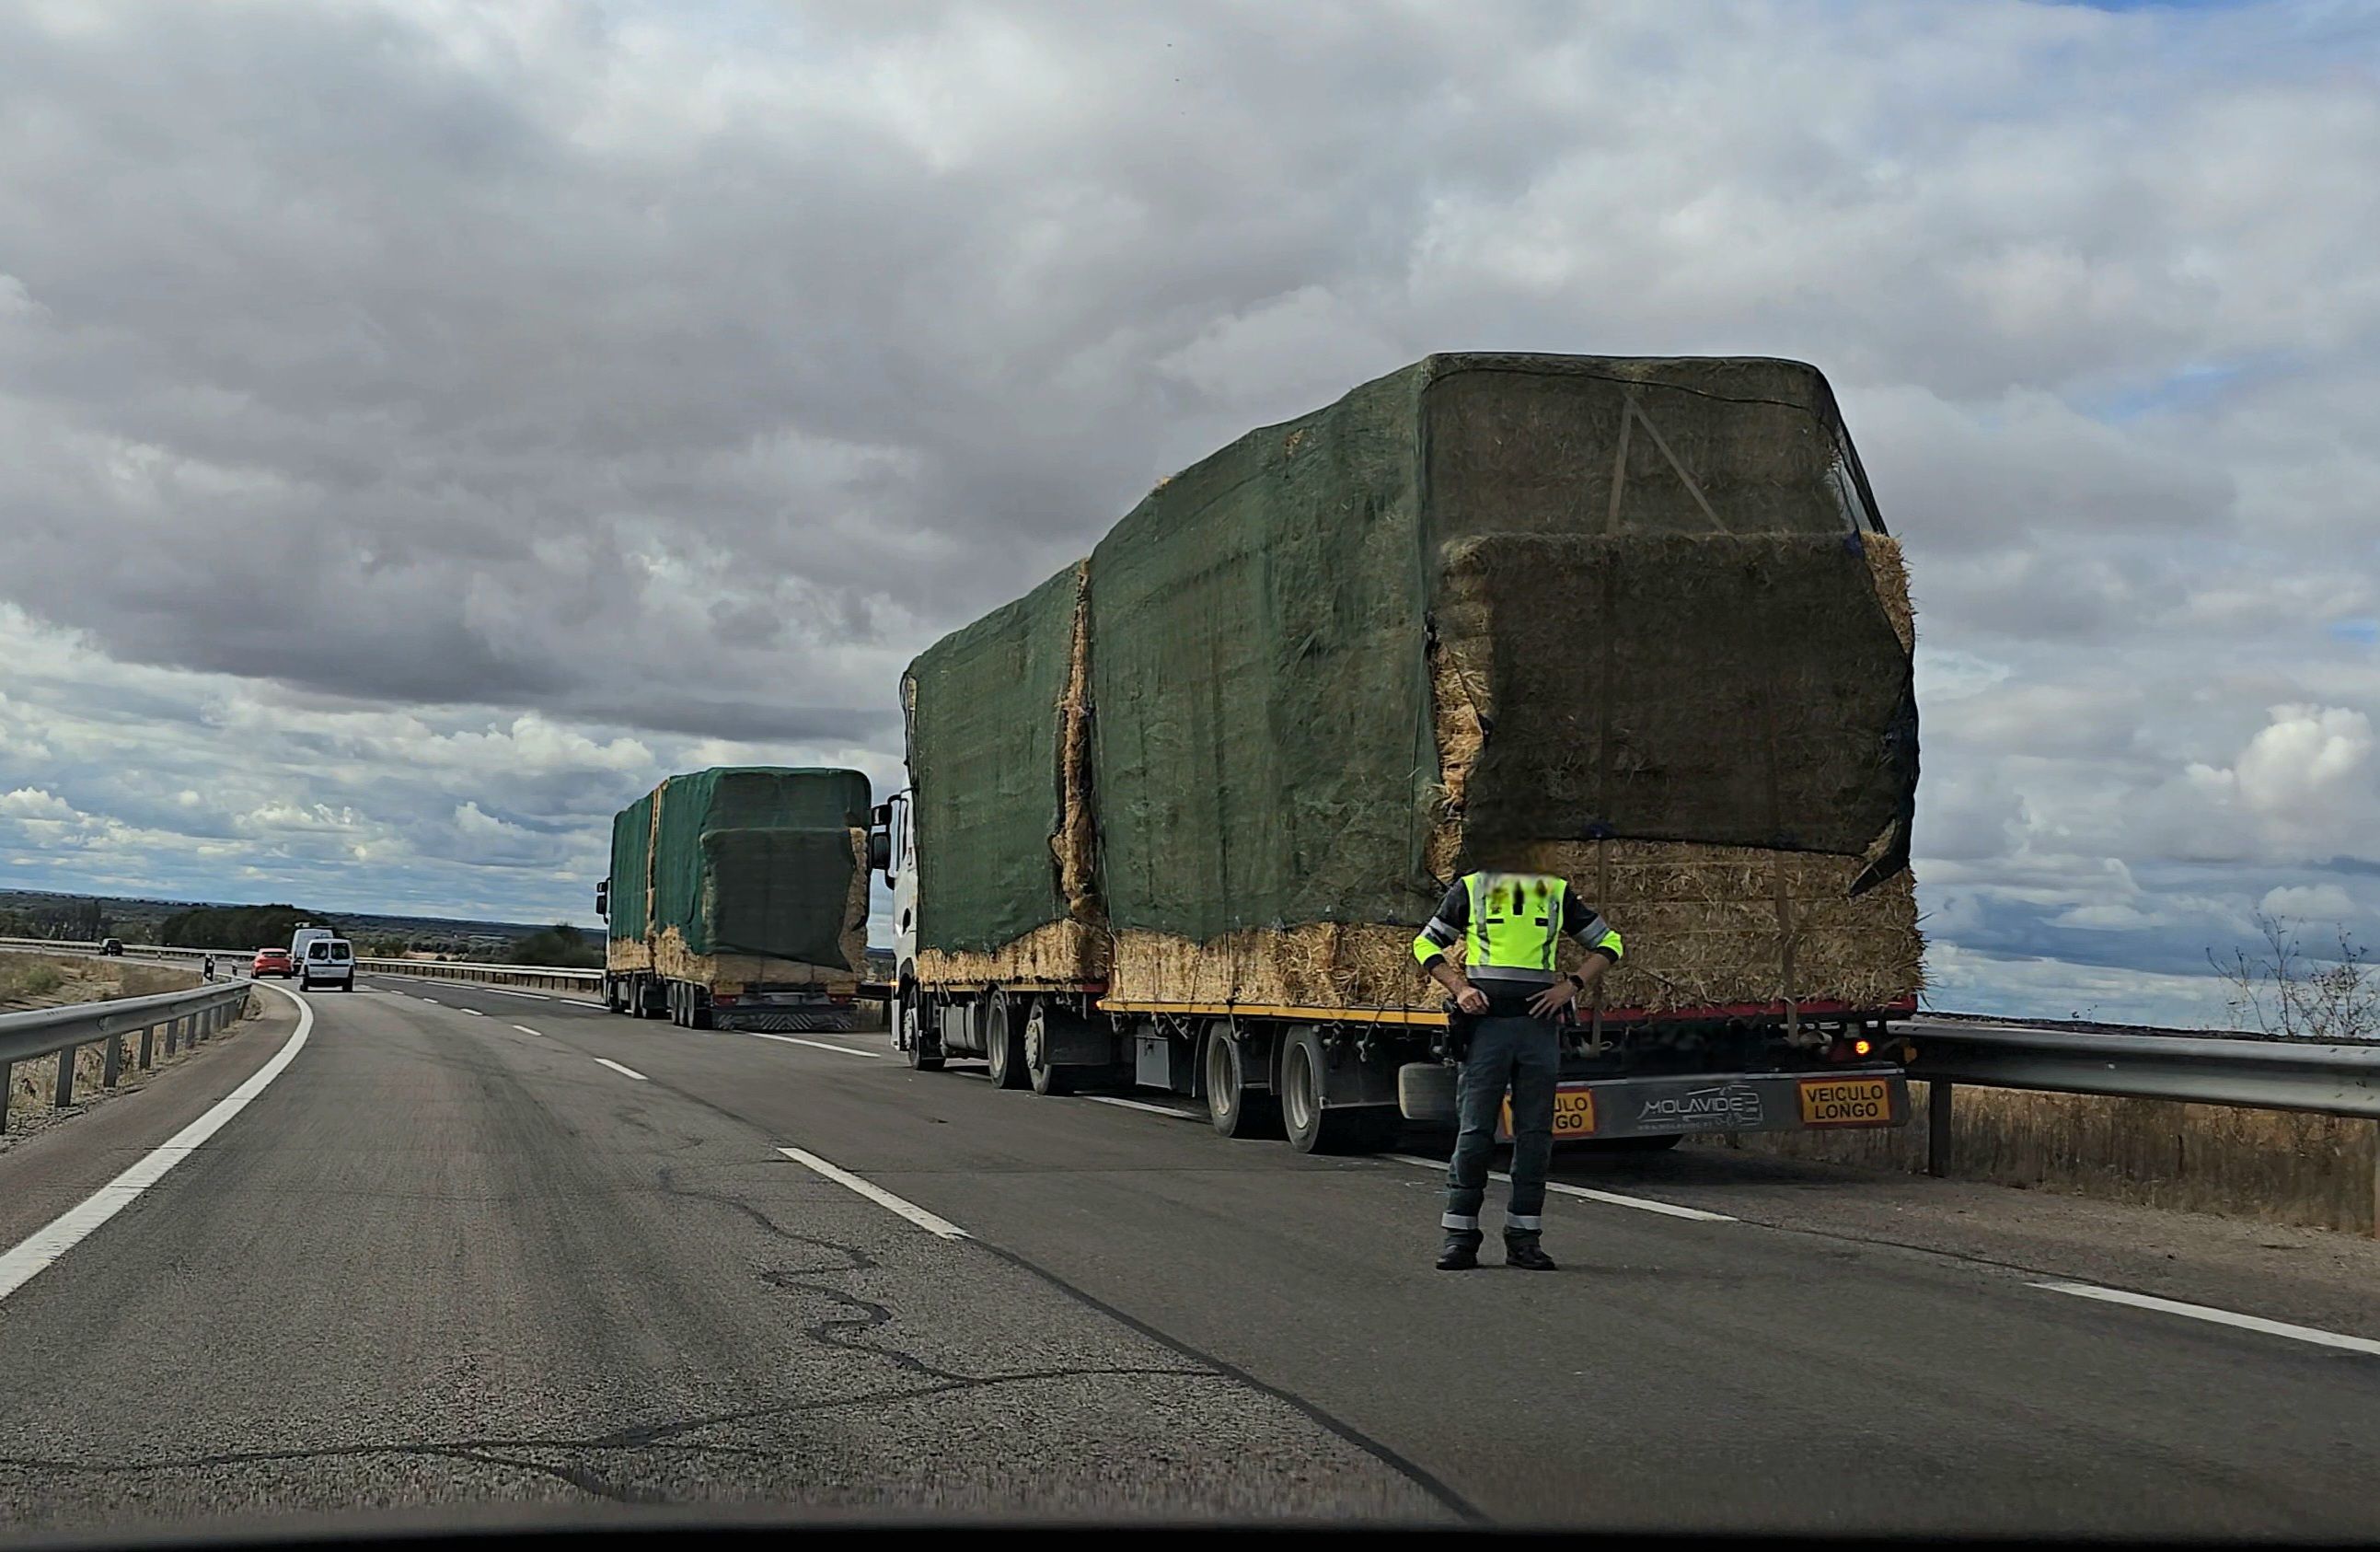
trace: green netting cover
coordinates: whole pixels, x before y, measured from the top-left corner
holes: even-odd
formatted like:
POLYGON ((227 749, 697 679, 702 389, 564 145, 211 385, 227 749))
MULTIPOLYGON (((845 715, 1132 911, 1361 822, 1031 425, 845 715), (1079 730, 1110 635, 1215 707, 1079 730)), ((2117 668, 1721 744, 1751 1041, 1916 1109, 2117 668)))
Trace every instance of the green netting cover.
MULTIPOLYGON (((856 860, 850 832, 869 823, 871 794, 867 776, 852 770, 768 767, 721 767, 668 777, 644 803, 659 803, 659 825, 653 832, 654 931, 679 928, 691 953, 771 956, 819 966, 844 966, 844 938, 856 860)), ((615 823, 615 849, 625 837, 620 826, 638 812, 634 806, 615 823)))
POLYGON ((607 935, 614 941, 641 941, 647 933, 652 795, 649 793, 615 815, 613 823, 607 935))
POLYGON ((1026 595, 936 643, 910 665, 905 680, 908 712, 907 760, 917 799, 913 815, 919 868, 919 944, 939 950, 991 950, 1068 913, 1050 842, 1062 822, 1062 716, 1079 582, 1072 566, 1026 595))
POLYGON ((1856 546, 1881 524, 1822 375, 1791 361, 1436 356, 1359 388, 1328 409, 1245 436, 1153 491, 1095 550, 1091 568, 1091 694, 1105 895, 1112 925, 1208 938, 1231 929, 1329 921, 1415 922, 1439 889, 1421 866, 1437 768, 1426 645, 1441 606, 1493 617, 1495 722, 1471 787, 1472 838, 1674 837, 1857 853, 1902 813, 1915 776, 1907 654, 1891 633, 1856 546), (1621 781, 1578 766, 1610 660, 1624 666, 1626 694, 1604 699, 1627 738, 1611 746, 1621 781), (1856 680, 1859 693, 1820 715, 1797 706, 1773 730, 1741 720, 1771 692, 1828 694, 1856 680), (1679 548, 1682 535, 1740 537, 1738 547, 1679 548))

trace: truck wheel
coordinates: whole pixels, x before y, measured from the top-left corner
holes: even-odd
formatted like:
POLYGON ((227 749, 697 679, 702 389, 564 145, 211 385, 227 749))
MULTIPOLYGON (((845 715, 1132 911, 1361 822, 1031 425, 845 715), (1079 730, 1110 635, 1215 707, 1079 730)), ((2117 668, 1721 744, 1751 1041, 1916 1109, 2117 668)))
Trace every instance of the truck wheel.
POLYGON ((929 1022, 914 992, 909 994, 905 1005, 905 1016, 908 1020, 908 1045, 906 1054, 910 1068, 921 1071, 939 1071, 945 1066, 939 1037, 939 1021, 933 1021, 929 1040, 929 1022))
POLYGON ((1307 1025, 1293 1031, 1283 1051, 1278 1099, 1288 1141, 1300 1153, 1342 1154, 1377 1152, 1393 1146, 1402 1130, 1402 1117, 1393 1106, 1377 1106, 1329 1108, 1324 1106, 1329 1058, 1319 1032, 1307 1025))
POLYGON ((698 1030, 709 1030, 714 1027, 713 1010, 694 987, 688 987, 686 995, 686 1027, 698 1030))
POLYGON ((1026 1015, 1021 1039, 1024 1069, 1033 1093, 1042 1095, 1062 1095, 1072 1091, 1072 1074, 1068 1069, 1052 1067, 1047 1059, 1047 1004, 1039 999, 1034 999, 1026 1015))
POLYGON ((990 1078, 996 1089, 1012 1090, 1026 1087, 1031 1076, 1026 1056, 1025 1033, 1027 999, 1014 996, 1003 990, 993 993, 984 1034, 990 1078))
POLYGON ((1211 1122, 1218 1132, 1231 1138, 1277 1137, 1282 1135, 1278 1096, 1246 1087, 1244 1056, 1226 1025, 1219 1021, 1208 1024, 1200 1068, 1211 1122))

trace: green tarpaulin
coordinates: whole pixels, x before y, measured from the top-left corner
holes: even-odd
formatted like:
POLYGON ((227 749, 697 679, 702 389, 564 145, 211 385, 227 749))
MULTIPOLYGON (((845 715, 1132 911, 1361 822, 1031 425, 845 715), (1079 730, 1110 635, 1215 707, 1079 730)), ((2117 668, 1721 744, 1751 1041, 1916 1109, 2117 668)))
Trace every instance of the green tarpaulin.
POLYGON ((859 866, 850 832, 868 824, 872 794, 865 775, 851 770, 722 766, 671 777, 614 819, 611 936, 630 939, 676 927, 691 953, 767 956, 827 967, 843 966, 854 875, 859 866), (650 837, 652 907, 649 922, 644 909, 645 838, 650 837))
POLYGON ((1494 716, 1469 792, 1470 840, 1678 838, 1857 853, 1905 815, 1916 769, 1909 666, 1859 555, 1860 535, 1881 528, 1824 379, 1811 367, 1776 361, 1441 355, 1366 385, 1318 413, 1246 435, 1151 493, 1094 551, 1090 569, 1093 741, 1105 893, 1111 924, 1205 938, 1239 927, 1421 920, 1441 886, 1421 866, 1438 768, 1426 648, 1440 610, 1493 622, 1482 696, 1494 716))
POLYGON ((1076 568, 1071 567, 1030 593, 935 644, 910 665, 905 692, 909 697, 908 762, 915 790, 921 947, 943 950, 989 950, 1068 914, 1051 844, 1062 821, 1062 702, 1066 690, 1078 587, 1076 568))

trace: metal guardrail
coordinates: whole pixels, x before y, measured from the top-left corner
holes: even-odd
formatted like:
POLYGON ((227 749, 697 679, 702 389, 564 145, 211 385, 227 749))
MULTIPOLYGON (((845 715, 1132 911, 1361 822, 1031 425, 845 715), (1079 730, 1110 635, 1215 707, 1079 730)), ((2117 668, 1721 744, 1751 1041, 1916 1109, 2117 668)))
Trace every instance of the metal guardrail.
POLYGON ((240 1017, 251 994, 252 982, 237 981, 146 996, 0 1014, 0 1130, 4 1130, 15 1063, 55 1055, 59 1057, 53 1105, 61 1108, 73 1103, 77 1049, 95 1042, 105 1041, 102 1084, 111 1089, 119 1082, 125 1057, 125 1036, 138 1033, 137 1066, 145 1070, 156 1065, 155 1035, 164 1031, 164 1055, 174 1056, 177 1045, 194 1046, 240 1017))
POLYGON ((544 989, 587 996, 599 996, 604 972, 601 970, 495 965, 467 962, 358 958, 355 963, 368 972, 544 989))
MULTIPOLYGON (((551 990, 587 996, 600 996, 602 970, 358 957, 355 962, 362 972, 551 990)), ((126 958, 196 962, 207 957, 242 966, 249 963, 256 950, 249 948, 208 948, 126 944, 122 952, 126 958)), ((100 947, 98 941, 82 941, 0 938, 0 947, 55 952, 92 953, 100 947)))
POLYGON ((2380 1119, 2380 1046, 2321 1044, 2248 1037, 2202 1037, 2093 1033, 2022 1025, 1920 1019, 1897 1025, 1896 1032, 1916 1046, 1909 1075, 1927 1082, 1927 1169, 1935 1177, 1952 1173, 1956 1146, 1953 1097, 1957 1084, 2300 1111, 2380 1119))
POLYGON ((2380 1118, 2380 1045, 2345 1045, 2268 1039, 2110 1034, 2015 1025, 1919 1020, 1896 1028, 1917 1047, 1910 1076, 1941 1082, 2318 1112, 2341 1116, 2380 1118))

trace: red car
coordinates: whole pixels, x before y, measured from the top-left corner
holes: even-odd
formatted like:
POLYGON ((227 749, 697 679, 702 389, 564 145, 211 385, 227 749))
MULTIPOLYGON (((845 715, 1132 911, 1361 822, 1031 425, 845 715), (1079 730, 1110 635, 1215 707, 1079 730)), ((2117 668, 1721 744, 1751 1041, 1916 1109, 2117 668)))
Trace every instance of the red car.
POLYGON ((251 976, 278 975, 287 979, 297 973, 287 949, 278 947, 267 947, 257 950, 252 962, 251 976))

